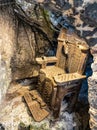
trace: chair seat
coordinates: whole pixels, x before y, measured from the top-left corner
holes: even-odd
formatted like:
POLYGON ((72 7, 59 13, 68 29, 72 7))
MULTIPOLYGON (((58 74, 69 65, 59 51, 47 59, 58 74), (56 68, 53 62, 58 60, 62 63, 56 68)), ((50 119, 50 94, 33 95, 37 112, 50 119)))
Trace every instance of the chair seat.
POLYGON ((87 77, 84 75, 82 75, 76 72, 76 73, 63 74, 55 76, 54 77, 54 81, 59 85, 65 85, 67 83, 72 84, 76 82, 77 81, 79 81, 87 77))
POLYGON ((64 70, 56 66, 46 66, 46 68, 40 70, 40 72, 44 73, 46 76, 46 78, 50 79, 53 83, 54 86, 57 86, 55 82, 54 83, 54 78, 52 77, 63 74, 66 72, 64 70))
POLYGON ((76 72, 76 73, 63 74, 55 76, 54 77, 55 82, 57 82, 57 84, 63 84, 67 82, 71 82, 79 80, 86 78, 86 76, 84 75, 82 75, 76 72))

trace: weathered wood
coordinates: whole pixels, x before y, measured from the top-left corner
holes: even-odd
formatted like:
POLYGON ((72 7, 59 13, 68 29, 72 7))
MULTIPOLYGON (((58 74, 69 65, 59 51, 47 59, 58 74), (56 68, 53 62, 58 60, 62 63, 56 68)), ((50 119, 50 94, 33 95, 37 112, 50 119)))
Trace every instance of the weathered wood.
POLYGON ((41 68, 46 68, 46 65, 49 63, 56 63, 57 62, 57 58, 55 57, 47 57, 43 56, 45 57, 36 58, 37 63, 41 65, 43 67, 41 68))
POLYGON ((25 93, 24 96, 24 98, 32 115, 35 121, 40 122, 41 121, 49 115, 49 113, 48 109, 46 105, 40 96, 37 91, 33 90, 35 91, 28 92, 30 93, 25 93))
POLYGON ((44 69, 42 69, 39 71, 45 73, 46 77, 51 80, 54 86, 56 86, 56 82, 55 84, 53 77, 56 75, 64 74, 65 73, 64 70, 56 66, 49 66, 44 69))
POLYGON ((37 100, 38 103, 40 103, 40 107, 42 108, 46 108, 48 106, 46 104, 43 100, 38 92, 39 91, 34 90, 32 91, 30 91, 30 93, 32 97, 33 101, 34 99, 37 100))
POLYGON ((45 61, 48 63, 52 63, 57 62, 57 58, 55 57, 42 57, 40 58, 36 58, 36 61, 40 64, 44 63, 42 62, 45 61))
POLYGON ((62 74, 55 76, 54 75, 54 79, 56 83, 61 85, 61 84, 65 85, 65 83, 69 82, 69 84, 73 84, 74 81, 79 81, 77 80, 81 81, 79 80, 83 79, 87 77, 84 75, 82 75, 78 73, 71 73, 69 74, 62 74))

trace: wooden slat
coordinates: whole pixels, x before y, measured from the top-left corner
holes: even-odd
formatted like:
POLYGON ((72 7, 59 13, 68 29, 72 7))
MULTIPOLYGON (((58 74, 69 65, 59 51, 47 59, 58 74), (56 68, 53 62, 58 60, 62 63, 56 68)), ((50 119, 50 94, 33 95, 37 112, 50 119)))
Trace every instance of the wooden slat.
POLYGON ((37 90, 34 90, 30 91, 31 96, 32 94, 32 100, 33 98, 37 100, 38 103, 40 103, 40 107, 42 108, 46 108, 48 106, 46 104, 42 99, 40 95, 37 90))
POLYGON ((63 74, 55 76, 54 77, 55 82, 61 84, 62 83, 63 84, 67 82, 77 81, 83 79, 87 77, 84 75, 82 75, 78 73, 71 73, 69 74, 63 74))
MULTIPOLYGON (((35 121, 40 122, 41 121, 49 115, 48 109, 47 111, 46 108, 41 108, 40 105, 40 103, 36 101, 38 100, 33 100, 30 93, 25 93, 24 98, 32 115, 35 121)), ((42 97, 38 97, 40 98, 42 97)), ((41 100, 42 100, 43 99, 41 99, 41 100)))

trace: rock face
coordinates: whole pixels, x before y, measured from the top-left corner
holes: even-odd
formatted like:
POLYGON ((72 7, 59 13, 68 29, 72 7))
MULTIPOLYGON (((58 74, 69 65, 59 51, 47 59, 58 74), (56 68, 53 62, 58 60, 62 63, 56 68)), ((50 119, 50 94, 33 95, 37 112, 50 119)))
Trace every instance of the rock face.
POLYGON ((16 33, 17 38, 16 42, 14 46, 14 53, 12 58, 11 59, 11 64, 12 74, 12 78, 13 80, 20 79, 21 79, 32 76, 33 74, 33 67, 34 69, 37 68, 34 64, 35 64, 35 43, 34 34, 31 30, 30 26, 26 25, 28 24, 23 24, 23 23, 18 21, 18 18, 17 20, 18 26, 16 25, 17 28, 16 33))
POLYGON ((93 56, 93 62, 91 66, 93 72, 92 76, 88 79, 89 88, 88 89, 88 96, 90 107, 89 111, 90 115, 90 127, 92 130, 96 130, 97 128, 97 46, 96 44, 93 48, 92 46, 91 52, 93 56))
POLYGON ((35 4, 31 5, 32 4, 26 4, 26 2, 22 1, 21 2, 23 5, 20 6, 24 9, 25 13, 23 13, 22 9, 19 8, 18 10, 16 7, 15 13, 17 14, 16 21, 16 37, 17 37, 15 46, 14 47, 14 53, 12 58, 11 61, 12 74, 13 80, 22 79, 26 78, 33 77, 34 73, 34 71, 38 71, 39 70, 39 66, 37 64, 35 60, 35 58, 41 56, 46 55, 50 52, 52 44, 52 40, 51 38, 53 37, 53 33, 51 29, 47 23, 48 23, 46 17, 47 16, 46 12, 38 7, 38 10, 36 7, 36 12, 35 14, 34 7, 35 9, 35 4), (49 37, 47 34, 49 31, 49 37), (32 17, 29 17, 29 13, 30 15, 32 17), (17 12, 19 13, 16 13, 17 12))
MULTIPOLYGON (((36 75, 37 72, 36 72, 39 68, 35 61, 35 57, 38 56, 47 55, 48 52, 49 54, 49 50, 51 47, 52 46, 48 43, 50 42, 47 38, 46 33, 44 37, 43 33, 39 32, 39 30, 29 25, 29 23, 27 23, 18 17, 19 16, 15 14, 15 11, 13 7, 14 1, 8 0, 1 0, 0 3, 0 97, 1 101, 6 92, 9 85, 12 80, 23 79, 31 77, 36 75)), ((44 26, 40 27, 43 28, 43 27, 44 26)))
POLYGON ((0 6, 0 101, 2 100, 8 88, 12 77, 11 76, 11 70, 10 66, 11 58, 13 54, 13 50, 14 50, 13 46, 15 42, 15 25, 14 21, 13 10, 11 6, 8 6, 7 9, 5 5, 3 9, 1 5, 0 6))

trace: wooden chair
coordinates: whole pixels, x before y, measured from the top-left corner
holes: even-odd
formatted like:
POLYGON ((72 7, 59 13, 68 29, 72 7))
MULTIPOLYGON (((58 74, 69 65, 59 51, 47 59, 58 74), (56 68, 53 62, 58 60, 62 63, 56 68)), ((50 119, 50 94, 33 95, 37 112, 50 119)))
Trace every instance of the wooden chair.
POLYGON ((69 112, 71 112, 72 111, 74 107, 78 96, 82 81, 87 76, 83 75, 85 69, 88 53, 89 48, 85 41, 77 36, 75 33, 71 33, 71 32, 65 29, 62 29, 58 38, 58 44, 57 49, 56 56, 52 57, 42 57, 36 58, 36 60, 41 66, 39 77, 39 79, 37 89, 38 91, 41 95, 43 99, 48 105, 49 107, 53 112, 54 117, 57 118, 59 117, 60 111, 61 103, 64 97, 69 94, 73 95, 72 99, 68 107, 69 112))

